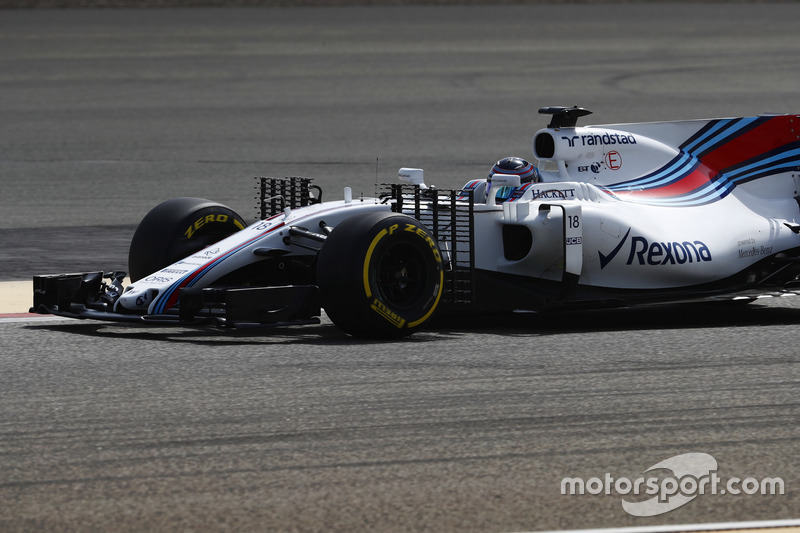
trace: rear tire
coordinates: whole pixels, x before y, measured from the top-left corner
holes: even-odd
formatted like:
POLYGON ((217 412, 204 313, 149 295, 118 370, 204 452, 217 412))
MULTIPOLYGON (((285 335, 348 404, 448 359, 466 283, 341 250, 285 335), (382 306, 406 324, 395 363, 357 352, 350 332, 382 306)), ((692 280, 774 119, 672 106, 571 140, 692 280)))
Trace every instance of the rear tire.
POLYGON ((209 200, 197 198, 182 197, 165 201, 154 208, 143 218, 135 232, 130 245, 128 264, 130 279, 135 281, 149 275, 222 239, 244 228, 247 224, 239 215, 226 206, 209 200))
POLYGON ((441 297, 443 286, 443 269, 441 253, 427 228, 414 218, 398 214, 384 212, 352 217, 335 226, 319 253, 317 264, 317 279, 323 308, 335 325, 352 336, 366 338, 399 338, 410 334, 422 327, 433 315, 441 297))

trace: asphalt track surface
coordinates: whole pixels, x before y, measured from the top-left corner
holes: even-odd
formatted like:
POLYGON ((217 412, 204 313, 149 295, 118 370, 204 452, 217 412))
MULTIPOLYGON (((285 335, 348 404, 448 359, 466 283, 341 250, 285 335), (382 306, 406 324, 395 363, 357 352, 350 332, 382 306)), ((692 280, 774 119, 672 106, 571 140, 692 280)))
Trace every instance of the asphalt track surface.
MULTIPOLYGON (((798 301, 783 299, 739 308, 685 307, 519 318, 509 323, 451 325, 395 343, 353 342, 330 324, 263 333, 229 333, 53 321, 0 322, 0 531, 171 530, 508 531, 797 518, 798 497, 798 301), (715 456, 721 477, 781 477, 787 487, 784 496, 702 495, 679 509, 649 519, 627 516, 617 495, 561 496, 563 477, 637 477, 660 460, 691 451, 715 456)), ((430 183, 453 187, 485 174, 499 156, 529 154, 532 133, 546 122, 535 111, 542 105, 580 105, 596 111, 589 122, 600 123, 799 111, 800 64, 797 4, 661 4, 269 9, 22 11, 0 13, 0 281, 27 279, 32 273, 124 268, 128 240, 142 214, 161 200, 184 194, 212 198, 254 215, 252 175, 310 175, 334 198, 345 184, 371 195, 376 181, 392 181, 399 166, 423 166, 430 183)))

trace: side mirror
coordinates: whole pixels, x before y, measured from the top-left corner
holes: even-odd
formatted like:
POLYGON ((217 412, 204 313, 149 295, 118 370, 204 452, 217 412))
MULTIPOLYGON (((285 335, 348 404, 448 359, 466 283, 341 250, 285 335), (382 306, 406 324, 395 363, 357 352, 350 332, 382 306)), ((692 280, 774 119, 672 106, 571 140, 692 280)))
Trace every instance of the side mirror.
POLYGON ((521 186, 521 179, 519 175, 503 174, 492 174, 492 175, 489 181, 492 183, 492 187, 513 187, 515 188, 521 186))
POLYGON ((400 180, 408 182, 414 185, 419 185, 421 189, 427 189, 428 187, 424 182, 424 176, 423 169, 413 168, 404 168, 399 168, 398 175, 400 180))

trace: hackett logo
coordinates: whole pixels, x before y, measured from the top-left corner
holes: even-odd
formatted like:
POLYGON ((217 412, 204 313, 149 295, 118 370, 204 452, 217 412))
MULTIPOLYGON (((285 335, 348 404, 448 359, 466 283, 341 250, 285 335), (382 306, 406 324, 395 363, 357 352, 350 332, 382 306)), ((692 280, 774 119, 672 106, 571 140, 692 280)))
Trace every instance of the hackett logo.
MULTIPOLYGON (((710 250, 706 244, 698 240, 690 241, 650 242, 643 236, 633 236, 630 240, 630 247, 627 259, 626 265, 638 264, 644 266, 655 266, 707 262, 713 261, 710 250)), ((607 255, 598 251, 601 269, 603 269, 617 256, 624 246, 630 234, 630 227, 617 246, 607 255)))

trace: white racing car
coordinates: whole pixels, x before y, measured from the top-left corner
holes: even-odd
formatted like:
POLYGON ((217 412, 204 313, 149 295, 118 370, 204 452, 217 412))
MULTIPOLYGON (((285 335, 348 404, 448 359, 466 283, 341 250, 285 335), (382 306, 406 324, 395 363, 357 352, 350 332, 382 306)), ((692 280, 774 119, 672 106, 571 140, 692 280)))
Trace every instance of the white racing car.
POLYGON ((536 167, 516 156, 499 160, 487 178, 469 181, 460 191, 426 187, 421 169, 400 169, 401 182, 389 185, 375 198, 354 198, 346 187, 342 200, 321 202, 322 191, 307 178, 258 178, 260 220, 250 225, 224 205, 196 198, 177 198, 160 204, 144 217, 131 241, 129 259, 130 283, 123 288, 123 271, 34 276, 34 312, 81 318, 160 324, 205 324, 232 327, 318 323, 322 308, 338 328, 357 337, 401 337, 428 325, 436 314, 468 317, 491 313, 610 307, 696 300, 752 300, 763 294, 790 294, 800 283, 800 115, 785 115, 578 127, 577 120, 591 112, 581 108, 551 107, 539 109, 552 118, 532 139, 536 167))

